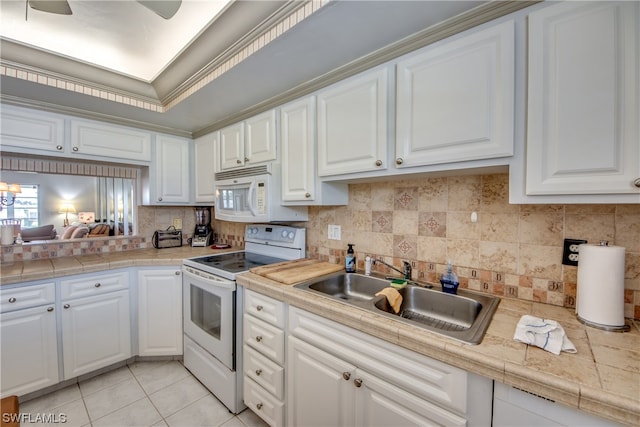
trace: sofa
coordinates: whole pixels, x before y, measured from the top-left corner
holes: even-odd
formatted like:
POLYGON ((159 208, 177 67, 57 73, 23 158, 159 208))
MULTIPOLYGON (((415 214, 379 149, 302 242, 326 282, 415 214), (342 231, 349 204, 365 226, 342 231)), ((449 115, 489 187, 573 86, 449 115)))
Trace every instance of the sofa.
POLYGON ((49 225, 37 226, 39 227, 22 228, 20 232, 22 238, 24 242, 27 242, 37 240, 51 240, 56 239, 57 232, 52 224, 47 224, 49 225))

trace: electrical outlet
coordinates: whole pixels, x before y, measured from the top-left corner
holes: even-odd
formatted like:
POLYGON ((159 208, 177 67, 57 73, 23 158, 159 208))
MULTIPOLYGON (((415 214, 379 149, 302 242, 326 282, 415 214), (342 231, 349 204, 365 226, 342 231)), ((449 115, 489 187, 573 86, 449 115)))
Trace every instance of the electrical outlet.
POLYGON ((174 218, 172 223, 173 227, 177 230, 181 230, 182 228, 182 219, 180 218, 174 218))
POLYGON ((571 239, 564 239, 564 243, 562 263, 564 265, 568 265, 577 266, 579 261, 578 252, 578 245, 587 243, 587 240, 571 239))
POLYGON ((331 240, 341 240, 341 226, 339 225, 328 225, 328 239, 331 240))

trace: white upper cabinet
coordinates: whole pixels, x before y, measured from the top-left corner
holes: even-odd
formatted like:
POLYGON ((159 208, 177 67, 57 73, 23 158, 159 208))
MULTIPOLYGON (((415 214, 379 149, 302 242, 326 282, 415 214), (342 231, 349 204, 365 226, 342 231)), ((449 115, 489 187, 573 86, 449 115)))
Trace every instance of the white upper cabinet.
POLYGON ((70 139, 72 155, 86 156, 91 157, 95 156, 147 162, 151 161, 151 133, 97 122, 71 119, 71 134, 70 139))
MULTIPOLYGON (((526 143, 526 195, 627 195, 620 202, 640 203, 640 75, 639 71, 640 7, 639 2, 564 2, 529 14, 528 101, 526 143)), ((602 201, 596 197, 586 197, 582 201, 602 201)))
POLYGON ((280 108, 280 114, 282 162, 282 201, 294 201, 305 200, 312 201, 316 198, 315 175, 315 136, 316 132, 315 125, 315 97, 311 96, 288 104, 280 108))
POLYGON ((276 141, 276 115, 275 110, 269 110, 246 120, 226 127, 220 130, 220 140, 219 149, 221 170, 253 165, 277 159, 276 141))
POLYGON ((214 132, 198 138, 194 139, 194 186, 195 192, 194 197, 195 203, 206 203, 213 204, 215 200, 215 193, 214 188, 217 157, 216 149, 220 135, 220 132, 214 132))
POLYGON ((2 151, 15 151, 23 153, 44 154, 48 155, 65 153, 66 149, 65 140, 65 122, 64 117, 53 114, 10 106, 2 106, 0 112, 0 119, 1 123, 0 130, 2 151))
POLYGON ((180 203, 184 204, 190 202, 190 145, 191 141, 173 137, 158 135, 156 141, 156 151, 155 162, 151 168, 154 172, 151 174, 155 179, 155 199, 157 203, 180 203))
POLYGON ((508 21, 479 31, 471 29, 467 35, 438 43, 407 55, 397 63, 397 82, 396 167, 407 167, 511 156, 513 152, 514 90, 515 59, 514 54, 514 21, 508 21))
POLYGON ((360 74, 340 82, 321 91, 317 95, 318 141, 318 175, 329 176, 342 174, 387 169, 387 142, 388 108, 387 98, 388 86, 388 67, 384 66, 360 74))

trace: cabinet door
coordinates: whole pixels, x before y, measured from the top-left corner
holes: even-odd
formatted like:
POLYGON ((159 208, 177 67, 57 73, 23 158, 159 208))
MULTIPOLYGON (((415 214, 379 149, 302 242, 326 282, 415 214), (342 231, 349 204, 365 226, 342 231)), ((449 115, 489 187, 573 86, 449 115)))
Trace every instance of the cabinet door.
POLYGON ((406 167, 509 156, 513 154, 514 88, 514 22, 510 21, 487 29, 410 54, 397 64, 397 97, 396 166, 406 167))
POLYGON ((126 359, 131 356, 129 291, 119 291, 92 297, 83 298, 63 302, 62 317, 62 333, 64 380, 69 379, 77 376, 126 359))
POLYGON ((321 177, 347 173, 386 169, 388 108, 387 101, 387 68, 379 68, 339 83, 317 94, 318 140, 318 173, 321 177))
POLYGON ((215 150, 218 144, 219 132, 213 132, 194 140, 194 161, 195 171, 194 173, 195 203, 206 203, 213 204, 215 201, 215 193, 214 189, 215 179, 215 172, 217 172, 215 165, 217 158, 215 150))
POLYGON ((189 203, 190 199, 190 195, 189 191, 190 187, 190 150, 189 141, 165 136, 158 136, 156 143, 156 164, 154 165, 156 185, 156 201, 160 203, 189 203))
POLYGON ((459 416, 412 394, 385 381, 379 379, 359 369, 354 376, 354 382, 356 386, 355 410, 356 416, 355 425, 364 427, 375 426, 424 426, 431 425, 454 426, 467 426, 466 420, 459 416))
POLYGON ((151 162, 151 133, 134 129, 94 122, 72 119, 71 124, 71 155, 97 156, 128 160, 147 162, 151 162))
POLYGON ((22 395, 57 383, 59 378, 58 373, 58 354, 56 328, 56 318, 53 304, 0 314, 0 335, 2 352, 1 363, 1 393, 2 397, 13 394, 22 395))
POLYGON ((41 112, 7 106, 3 106, 0 112, 0 119, 2 123, 0 130, 3 151, 17 151, 22 153, 29 152, 37 153, 42 152, 49 154, 57 153, 61 154, 65 152, 64 129, 64 118, 41 112))
POLYGON ((288 426, 353 426, 355 421, 354 411, 355 399, 353 382, 355 370, 354 366, 294 337, 289 337, 288 344, 287 387, 287 396, 288 426))
POLYGON ((246 130, 245 141, 245 154, 244 163, 256 164, 277 159, 276 136, 276 115, 275 110, 271 110, 255 116, 245 121, 246 130))
POLYGON ((155 270, 142 270, 138 272, 138 356, 181 355, 183 351, 182 314, 182 276, 179 268, 155 270))
POLYGON ((529 15, 528 105, 526 160, 526 194, 532 195, 575 194, 640 194, 640 188, 634 185, 634 180, 640 178, 640 134, 638 122, 640 103, 639 43, 640 37, 640 4, 636 2, 563 2, 534 12, 529 15))
POLYGON ((305 200, 312 201, 316 198, 315 175, 315 97, 309 97, 283 106, 280 110, 282 163, 282 200, 287 201, 301 201, 305 200))
POLYGON ((220 166, 222 170, 230 169, 244 165, 245 152, 244 141, 244 121, 227 127, 220 130, 220 144, 219 148, 220 162, 220 166))

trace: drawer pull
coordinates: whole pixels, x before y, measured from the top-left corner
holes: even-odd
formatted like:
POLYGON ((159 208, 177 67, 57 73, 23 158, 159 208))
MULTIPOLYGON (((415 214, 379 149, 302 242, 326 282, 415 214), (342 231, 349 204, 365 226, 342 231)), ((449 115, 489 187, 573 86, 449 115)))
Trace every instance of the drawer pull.
POLYGON ((350 372, 346 372, 345 370, 342 375, 344 380, 349 380, 351 375, 350 372))
POLYGON ((634 180, 634 184, 636 188, 640 188, 640 178, 638 178, 634 180))
POLYGON ((237 159, 236 162, 237 164, 241 164, 243 162, 239 159, 237 159))
POLYGON ((54 310, 54 308, 52 307, 48 307, 47 310, 47 312, 53 312, 54 310))
POLYGON ((257 311, 261 311, 263 310, 263 306, 261 305, 259 305, 256 307, 257 311))
POLYGON ((255 340, 258 342, 261 342, 263 338, 262 336, 256 336, 255 340))
POLYGON ((403 164, 404 160, 401 158, 397 158, 396 160, 396 164, 399 165, 403 164))
POLYGON ((78 147, 74 147, 71 149, 75 152, 78 152, 79 150, 79 148, 78 147))
POLYGON ((63 308, 65 309, 69 309, 70 307, 70 305, 68 304, 64 304, 63 308))
POLYGON ((15 303, 17 301, 15 297, 10 297, 8 301, 10 303, 15 303))
POLYGON ((363 380, 359 378, 356 378, 354 381, 355 386, 359 388, 360 387, 362 386, 363 380))
POLYGON ((61 145, 57 145, 56 148, 59 152, 60 151, 63 149, 63 146, 61 145))
POLYGON ((101 283, 96 283, 95 282, 94 287, 98 288, 101 287, 101 283))
POLYGON ((177 276, 181 274, 181 272, 180 271, 176 271, 175 274, 177 276))
POLYGON ((257 369, 255 372, 257 376, 260 376, 262 372, 262 369, 257 369))
POLYGON ((263 406, 263 405, 262 403, 258 403, 256 406, 256 407, 259 411, 263 406))
POLYGON ((380 166, 382 166, 383 162, 381 160, 377 160, 375 163, 375 165, 379 167, 380 166))

